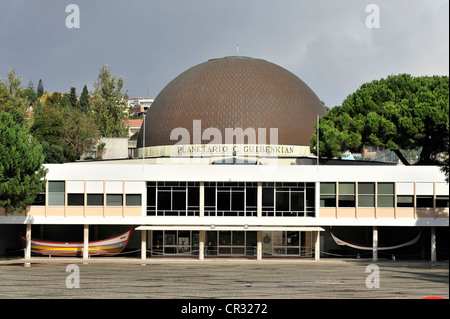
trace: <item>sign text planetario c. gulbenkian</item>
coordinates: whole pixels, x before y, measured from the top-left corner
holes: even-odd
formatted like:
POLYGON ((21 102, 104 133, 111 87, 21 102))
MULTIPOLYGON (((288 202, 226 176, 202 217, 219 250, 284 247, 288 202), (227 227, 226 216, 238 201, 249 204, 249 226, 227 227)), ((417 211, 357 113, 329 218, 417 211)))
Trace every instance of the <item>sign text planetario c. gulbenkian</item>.
POLYGON ((266 144, 266 128, 248 128, 244 130, 241 128, 225 128, 225 136, 224 140, 221 131, 217 128, 211 127, 201 130, 201 120, 193 120, 192 141, 190 131, 186 128, 178 127, 172 130, 170 136, 170 140, 178 141, 173 145, 169 145, 146 147, 138 150, 138 156, 194 156, 235 155, 273 156, 277 157, 292 156, 310 156, 309 146, 285 145, 278 145, 278 128, 270 128, 269 144, 266 144), (210 143, 205 144, 201 142, 209 139, 210 143))

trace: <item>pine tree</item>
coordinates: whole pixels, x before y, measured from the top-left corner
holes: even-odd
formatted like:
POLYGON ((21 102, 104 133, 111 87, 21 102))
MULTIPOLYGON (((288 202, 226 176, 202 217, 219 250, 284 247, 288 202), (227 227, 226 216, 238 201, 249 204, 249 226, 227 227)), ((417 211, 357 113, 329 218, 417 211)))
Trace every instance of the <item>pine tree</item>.
POLYGON ((90 96, 86 84, 83 88, 80 98, 80 100, 79 102, 81 111, 85 113, 89 111, 91 106, 90 103, 90 96))
POLYGON ((9 113, 1 112, 0 115, 0 206, 4 208, 7 214, 18 213, 23 212, 27 206, 32 205, 36 195, 45 190, 45 176, 47 171, 42 165, 44 158, 42 147, 40 143, 30 135, 25 126, 18 124, 9 113))
POLYGON ((40 79, 38 84, 37 91, 37 95, 39 99, 45 92, 44 91, 43 82, 42 84, 42 79, 40 79))
POLYGON ((77 108, 79 104, 76 92, 76 88, 75 87, 71 87, 70 90, 69 96, 68 96, 70 103, 73 108, 77 108))

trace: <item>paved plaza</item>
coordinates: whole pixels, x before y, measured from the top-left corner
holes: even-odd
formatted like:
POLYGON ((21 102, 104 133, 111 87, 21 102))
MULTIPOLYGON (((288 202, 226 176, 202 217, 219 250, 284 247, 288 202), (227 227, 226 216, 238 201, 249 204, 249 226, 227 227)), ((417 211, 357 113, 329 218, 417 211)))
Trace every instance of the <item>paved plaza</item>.
POLYGON ((82 298, 121 299, 178 299, 182 298, 197 299, 201 298, 238 299, 331 299, 339 298, 352 299, 383 299, 387 298, 416 299, 428 296, 440 296, 449 299, 449 266, 448 261, 432 263, 425 261, 382 261, 374 263, 370 260, 323 259, 319 262, 308 260, 283 260, 267 259, 262 261, 233 259, 208 259, 201 261, 190 259, 181 260, 167 259, 147 259, 145 265, 141 265, 137 259, 128 258, 121 259, 91 258, 87 264, 83 264, 81 259, 71 258, 35 258, 29 268, 25 267, 22 260, 0 260, 0 298, 5 299, 59 298, 70 299, 82 298))

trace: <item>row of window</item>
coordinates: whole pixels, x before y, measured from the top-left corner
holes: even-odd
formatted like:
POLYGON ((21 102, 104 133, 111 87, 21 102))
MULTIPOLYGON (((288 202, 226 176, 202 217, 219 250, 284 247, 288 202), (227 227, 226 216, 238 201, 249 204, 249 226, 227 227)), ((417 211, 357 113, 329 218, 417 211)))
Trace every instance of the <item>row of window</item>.
MULTIPOLYGON (((90 193, 86 194, 86 199, 84 193, 67 193, 67 206, 104 206, 106 201, 106 206, 123 206, 123 194, 106 194, 106 196, 102 193, 90 193)), ((65 206, 65 181, 48 181, 48 206, 65 206)), ((142 201, 141 194, 125 194, 125 206, 142 206, 142 201)), ((32 205, 37 206, 46 206, 46 201, 45 192, 37 195, 36 199, 32 205)))
MULTIPOLYGON (((375 207, 375 197, 377 200, 377 207, 386 208, 393 208, 395 204, 395 192, 394 183, 357 183, 358 193, 356 197, 356 183, 338 183, 338 197, 336 194, 336 183, 320 183, 320 207, 355 207, 357 206, 363 208, 367 207, 371 208, 375 207), (375 187, 377 187, 377 194, 375 194, 375 187)), ((434 207, 434 195, 416 195, 416 208, 430 208, 434 207)), ((414 207, 414 195, 396 195, 397 207, 414 207)), ((436 208, 442 208, 449 207, 449 195, 436 195, 436 208)))
MULTIPOLYGON (((253 182, 204 182, 204 216, 238 216, 257 217, 257 183, 253 182)), ((315 208, 315 184, 302 182, 288 183, 262 183, 262 216, 267 217, 275 216, 286 217, 295 217, 314 216, 315 208)), ((199 216, 199 200, 200 190, 199 183, 173 182, 147 182, 147 216, 199 216)))
MULTIPOLYGON (((320 184, 320 207, 380 207, 393 208, 396 202, 396 207, 441 208, 449 207, 449 195, 411 195, 395 194, 395 188, 394 183, 377 183, 365 182, 357 183, 345 182, 339 183, 329 182, 320 184)), ((199 182, 147 182, 147 216, 199 216, 200 187, 199 182)), ((290 182, 288 183, 262 183, 262 216, 295 217, 314 216, 315 208, 315 183, 290 182)), ((257 216, 257 183, 251 182, 205 182, 204 186, 205 210, 205 216, 257 216)), ((86 193, 67 193, 67 206, 124 206, 142 206, 142 194, 120 194, 86 193)), ((65 206, 66 197, 64 181, 48 181, 48 206, 65 206)), ((37 196, 33 205, 40 206, 46 206, 46 197, 44 192, 37 196)))

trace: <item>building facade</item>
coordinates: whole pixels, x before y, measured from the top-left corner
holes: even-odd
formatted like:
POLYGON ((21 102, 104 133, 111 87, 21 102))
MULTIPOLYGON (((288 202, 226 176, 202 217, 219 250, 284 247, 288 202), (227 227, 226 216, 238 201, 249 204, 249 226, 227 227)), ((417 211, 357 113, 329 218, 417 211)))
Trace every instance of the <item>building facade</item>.
MULTIPOLYGON (((127 227, 134 225, 135 245, 142 259, 164 256, 193 256, 200 259, 215 257, 244 257, 258 260, 269 257, 318 258, 332 255, 332 246, 342 245, 342 241, 327 245, 334 237, 333 230, 340 229, 341 238, 361 230, 370 233, 364 238, 368 247, 349 248, 357 252, 367 249, 375 261, 386 243, 390 244, 392 254, 406 239, 400 235, 403 231, 422 232, 422 245, 426 245, 424 256, 436 260, 440 239, 436 234, 444 233, 442 242, 448 245, 449 207, 449 192, 443 172, 436 166, 403 166, 394 164, 356 161, 330 161, 320 164, 309 152, 309 139, 313 133, 315 119, 325 113, 322 103, 307 85, 291 73, 266 61, 242 57, 228 57, 208 61, 185 71, 167 85, 154 101, 146 116, 137 144, 137 158, 132 159, 58 164, 48 164, 46 189, 22 215, 7 216, 0 207, 0 224, 3 228, 15 225, 26 225, 25 255, 28 259, 32 253, 30 243, 31 237, 51 236, 46 229, 79 225, 84 245, 83 258, 87 258, 91 226, 127 227)), ((64 232, 51 239, 69 240, 64 232)), ((408 241, 408 245, 418 245, 413 241, 408 241)))

